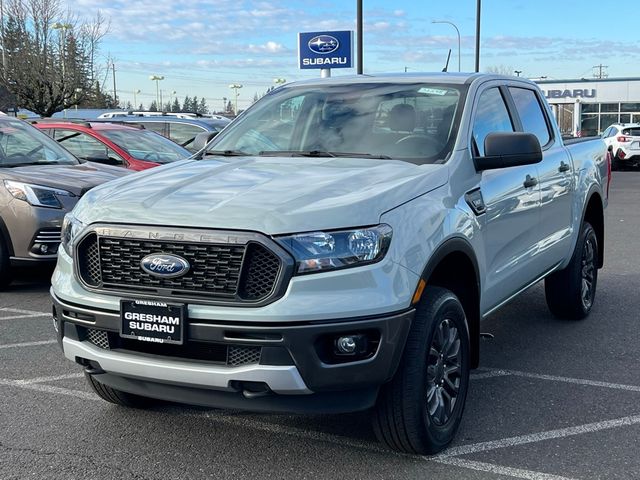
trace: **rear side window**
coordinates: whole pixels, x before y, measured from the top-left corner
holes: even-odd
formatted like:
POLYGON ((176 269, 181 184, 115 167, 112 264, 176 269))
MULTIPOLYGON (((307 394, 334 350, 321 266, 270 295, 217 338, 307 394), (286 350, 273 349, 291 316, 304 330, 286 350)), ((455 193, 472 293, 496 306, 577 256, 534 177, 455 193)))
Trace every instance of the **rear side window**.
POLYGON ((634 136, 640 136, 640 128, 626 128, 622 130, 623 135, 634 136))
POLYGON ((508 87, 514 102, 525 132, 535 134, 542 146, 546 145, 550 141, 551 137, 546 119, 540 103, 534 91, 524 88, 508 87))
POLYGON ((187 148, 189 148, 193 142, 196 135, 205 131, 204 129, 198 126, 189 124, 170 122, 169 125, 169 138, 175 142, 187 148))
POLYGON ((477 146, 479 155, 484 157, 484 143, 485 139, 490 133, 499 132, 513 132, 514 130, 512 122, 503 98, 498 88, 490 88, 482 93, 476 111, 473 127, 473 137, 477 146))

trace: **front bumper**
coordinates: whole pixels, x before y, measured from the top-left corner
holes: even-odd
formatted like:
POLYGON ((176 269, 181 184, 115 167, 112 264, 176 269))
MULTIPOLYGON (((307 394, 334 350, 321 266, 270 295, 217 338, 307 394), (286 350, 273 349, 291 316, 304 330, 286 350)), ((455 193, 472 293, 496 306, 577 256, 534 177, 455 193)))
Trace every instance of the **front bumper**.
POLYGON ((414 314, 413 310, 380 316, 335 320, 276 323, 272 322, 236 322, 190 319, 185 332, 187 342, 200 345, 223 345, 261 347, 260 363, 240 366, 219 365, 205 360, 158 355, 118 348, 111 350, 100 348, 89 341, 86 333, 88 329, 108 332, 114 339, 118 336, 120 315, 117 311, 82 306, 59 299, 52 291, 54 309, 61 345, 67 358, 88 367, 100 382, 131 393, 192 404, 253 410, 321 412, 351 411, 369 408, 375 400, 379 386, 391 379, 399 363, 414 314), (361 360, 336 362, 327 361, 324 347, 329 337, 365 331, 379 340, 371 356, 361 360), (264 385, 259 396, 247 395, 246 385, 264 385))

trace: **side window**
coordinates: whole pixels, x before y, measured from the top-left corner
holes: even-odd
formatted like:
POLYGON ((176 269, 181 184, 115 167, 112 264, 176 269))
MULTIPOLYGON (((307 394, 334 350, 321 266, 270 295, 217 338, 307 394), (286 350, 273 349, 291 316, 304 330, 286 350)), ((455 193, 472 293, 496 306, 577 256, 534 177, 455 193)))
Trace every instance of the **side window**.
POLYGON ((525 132, 534 134, 538 139, 541 146, 548 144, 551 138, 547 122, 541 105, 534 90, 514 87, 508 87, 514 102, 525 132))
POLYGON ((490 88, 482 93, 477 106, 473 127, 473 137, 477 146, 479 155, 484 156, 484 143, 485 139, 490 133, 499 132, 513 132, 514 128, 503 98, 498 88, 490 88))
POLYGON ((169 138, 173 141, 185 147, 189 147, 193 141, 196 135, 205 131, 204 129, 198 126, 184 123, 179 123, 169 122, 169 138))
POLYGON ((143 124, 145 129, 153 131, 161 135, 166 136, 167 136, 165 132, 165 126, 168 125, 164 122, 135 122, 138 123, 143 124))
POLYGON ((101 142, 90 136, 84 133, 72 130, 64 129, 56 129, 54 137, 58 142, 77 157, 86 160, 92 161, 111 160, 110 163, 120 165, 124 164, 124 160, 116 153, 101 142))
POLYGON ((603 131, 602 138, 608 138, 612 135, 611 134, 612 127, 608 127, 604 132, 603 131))

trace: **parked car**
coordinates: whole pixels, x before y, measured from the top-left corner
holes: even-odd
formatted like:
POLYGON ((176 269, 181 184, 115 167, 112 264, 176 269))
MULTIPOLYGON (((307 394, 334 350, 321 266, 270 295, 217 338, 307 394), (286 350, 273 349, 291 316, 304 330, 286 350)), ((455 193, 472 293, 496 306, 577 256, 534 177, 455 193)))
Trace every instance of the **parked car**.
POLYGON ((80 197, 97 185, 129 173, 119 168, 80 161, 46 135, 21 120, 2 115, 0 119, 0 287, 6 287, 12 280, 12 268, 45 263, 54 264, 61 239, 61 228, 64 215, 72 209, 80 197))
POLYGON ((39 129, 43 131, 53 138, 77 157, 85 160, 122 167, 138 171, 189 157, 191 152, 159 135, 140 126, 95 122, 75 121, 55 119, 42 119, 31 122, 39 129))
POLYGON ((634 124, 615 124, 610 126, 603 132, 602 137, 606 145, 611 148, 613 159, 612 167, 615 169, 634 167, 640 166, 640 124, 636 123, 634 124))
POLYGON ((164 136, 184 147, 194 154, 198 149, 195 139, 198 134, 207 132, 211 133, 210 137, 212 138, 231 122, 225 118, 223 120, 208 118, 180 118, 169 116, 152 116, 144 117, 128 116, 118 118, 114 121, 124 124, 141 125, 148 129, 164 136))
POLYGON ((126 406, 145 406, 153 399, 256 411, 347 412, 369 409, 377 437, 394 450, 434 454, 452 442, 462 416, 469 384, 469 371, 479 365, 480 320, 544 278, 547 306, 556 317, 575 320, 586 318, 594 305, 598 270, 603 265, 604 218, 610 174, 604 142, 599 137, 565 145, 545 97, 535 83, 521 78, 482 74, 418 74, 340 77, 287 84, 259 100, 211 142, 198 158, 155 170, 91 191, 65 219, 64 243, 53 279, 52 294, 58 339, 67 358, 83 366, 90 385, 103 400, 126 406))
POLYGON ((169 112, 147 111, 131 111, 117 110, 119 111, 106 112, 101 114, 96 118, 101 119, 109 119, 125 117, 168 117, 188 119, 193 118, 204 118, 220 120, 228 120, 228 118, 222 115, 214 114, 204 114, 188 112, 169 112))

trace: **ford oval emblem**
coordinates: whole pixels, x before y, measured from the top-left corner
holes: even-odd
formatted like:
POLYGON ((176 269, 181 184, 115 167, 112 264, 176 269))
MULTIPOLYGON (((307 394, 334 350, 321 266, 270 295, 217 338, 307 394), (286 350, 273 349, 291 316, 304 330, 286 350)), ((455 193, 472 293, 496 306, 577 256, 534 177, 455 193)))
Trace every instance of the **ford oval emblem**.
POLYGON ((190 268, 189 262, 178 255, 157 253, 149 255, 143 258, 140 263, 142 270, 153 276, 161 278, 175 278, 186 274, 190 268))
POLYGON ((310 50, 316 53, 321 54, 327 54, 335 52, 339 47, 339 41, 335 37, 328 35, 320 35, 313 38, 308 42, 308 46, 310 50))

